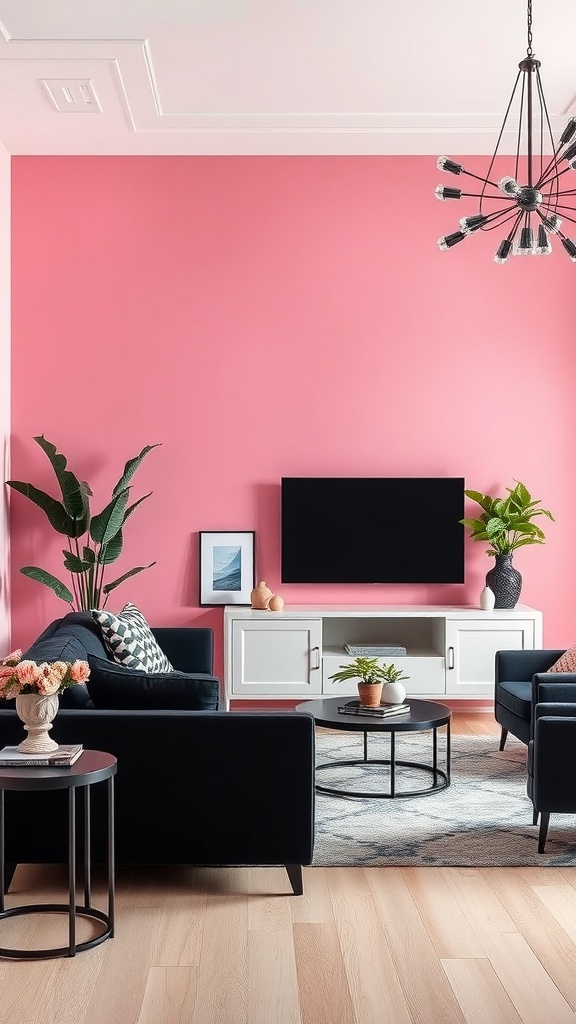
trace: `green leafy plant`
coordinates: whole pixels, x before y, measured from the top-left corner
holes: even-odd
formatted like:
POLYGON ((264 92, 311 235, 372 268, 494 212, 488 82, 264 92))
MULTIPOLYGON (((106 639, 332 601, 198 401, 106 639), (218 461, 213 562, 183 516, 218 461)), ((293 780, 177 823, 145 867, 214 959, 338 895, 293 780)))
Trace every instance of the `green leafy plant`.
POLYGON ((14 480, 7 481, 8 486, 26 496, 44 512, 54 530, 68 538, 68 548, 63 550, 64 566, 71 575, 72 590, 46 570, 31 565, 20 568, 22 574, 47 586, 60 598, 77 610, 105 607, 110 592, 129 578, 152 566, 155 562, 133 568, 111 582, 104 584, 106 568, 121 556, 123 545, 123 532, 126 521, 140 504, 150 496, 151 491, 129 506, 130 481, 146 455, 158 445, 147 445, 137 456, 126 463, 121 477, 113 490, 111 500, 102 511, 93 516, 90 507, 91 489, 85 481, 81 481, 67 468, 67 459, 43 435, 33 437, 50 461, 61 491, 62 502, 31 484, 14 480))
POLYGON ((392 664, 388 666, 379 664, 378 658, 357 657, 352 661, 339 667, 337 672, 329 677, 336 681, 345 681, 351 679, 356 679, 365 684, 377 684, 381 682, 395 682, 409 678, 392 664))
POLYGON ((483 510, 479 518, 465 518, 459 521, 471 530, 471 539, 488 542, 490 546, 485 553, 491 556, 510 554, 516 549, 524 545, 545 543, 545 536, 541 528, 533 521, 535 517, 544 516, 553 521, 554 517, 550 511, 540 507, 540 500, 533 500, 531 495, 523 483, 516 480, 514 488, 506 488, 508 496, 504 498, 493 497, 474 490, 465 490, 465 495, 477 503, 483 510))

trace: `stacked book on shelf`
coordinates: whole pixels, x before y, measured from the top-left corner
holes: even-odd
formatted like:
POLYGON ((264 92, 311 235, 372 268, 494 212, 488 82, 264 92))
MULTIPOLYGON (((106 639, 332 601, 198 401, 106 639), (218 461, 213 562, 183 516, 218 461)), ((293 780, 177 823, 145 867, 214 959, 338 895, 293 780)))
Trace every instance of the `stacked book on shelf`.
POLYGON ((22 753, 16 746, 6 746, 0 750, 0 768, 7 767, 70 767, 76 762, 82 753, 83 745, 62 745, 51 753, 41 754, 22 753))
POLYGON ((353 657, 389 657, 406 656, 407 652, 406 647, 398 643, 386 642, 380 642, 344 643, 344 649, 347 654, 353 657))
POLYGON ((363 706, 358 699, 349 701, 345 704, 338 707, 338 713, 343 714, 366 716, 370 716, 378 718, 386 718, 410 712, 410 707, 409 703, 386 704, 378 706, 363 706))

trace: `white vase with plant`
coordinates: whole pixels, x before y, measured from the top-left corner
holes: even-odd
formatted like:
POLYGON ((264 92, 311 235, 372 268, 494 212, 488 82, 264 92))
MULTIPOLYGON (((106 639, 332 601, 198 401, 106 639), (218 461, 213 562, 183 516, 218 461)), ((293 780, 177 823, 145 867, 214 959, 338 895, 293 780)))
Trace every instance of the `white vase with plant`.
POLYGON ((341 682, 356 679, 360 703, 367 707, 376 707, 380 705, 384 686, 393 683, 399 684, 399 680, 408 678, 392 665, 388 666, 381 664, 378 658, 360 657, 340 666, 337 672, 329 677, 336 682, 341 682))
POLYGON ((406 690, 402 681, 406 680, 410 677, 406 675, 392 663, 389 665, 383 665, 383 672, 384 680, 381 701, 382 704, 393 704, 402 703, 406 698, 406 690))

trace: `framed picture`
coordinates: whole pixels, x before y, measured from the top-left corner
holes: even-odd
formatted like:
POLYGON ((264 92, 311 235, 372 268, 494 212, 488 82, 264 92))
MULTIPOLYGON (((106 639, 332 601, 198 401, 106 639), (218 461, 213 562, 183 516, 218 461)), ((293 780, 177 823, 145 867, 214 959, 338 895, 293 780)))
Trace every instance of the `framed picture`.
POLYGON ((227 604, 250 605, 250 596, 255 584, 255 531, 230 532, 222 531, 205 532, 201 531, 199 535, 200 545, 199 572, 200 592, 200 605, 222 605, 227 604))

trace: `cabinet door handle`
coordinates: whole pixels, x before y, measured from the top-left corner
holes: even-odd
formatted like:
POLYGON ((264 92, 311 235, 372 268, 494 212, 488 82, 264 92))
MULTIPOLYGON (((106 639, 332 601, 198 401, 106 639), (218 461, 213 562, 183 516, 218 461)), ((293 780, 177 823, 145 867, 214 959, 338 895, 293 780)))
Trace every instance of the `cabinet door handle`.
POLYGON ((449 646, 448 649, 448 669, 450 670, 454 669, 454 646, 449 646))
POLYGON ((311 649, 310 653, 311 657, 311 669, 320 669, 320 650, 318 646, 316 646, 311 649))

